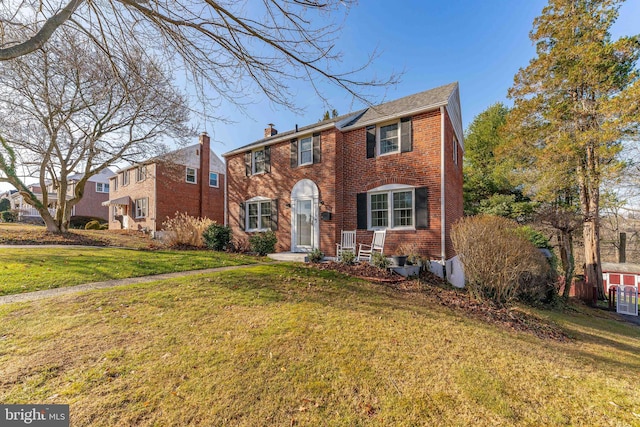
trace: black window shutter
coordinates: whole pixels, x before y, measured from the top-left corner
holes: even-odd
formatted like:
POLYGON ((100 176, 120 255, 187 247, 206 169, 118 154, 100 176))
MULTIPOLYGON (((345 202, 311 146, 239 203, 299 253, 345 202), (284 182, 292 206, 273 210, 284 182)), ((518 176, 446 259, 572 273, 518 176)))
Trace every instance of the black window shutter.
POLYGON ((240 229, 244 231, 246 228, 246 216, 245 203, 240 203, 239 206, 239 215, 240 229))
POLYGON ((270 147, 266 146, 268 147, 264 147, 264 153, 265 167, 265 171, 266 173, 270 173, 271 171, 270 152, 270 147))
POLYGON ((408 152, 412 151, 413 140, 412 135, 412 117, 401 118, 401 152, 408 152))
POLYGON ((296 168, 298 165, 298 140, 296 139, 292 139, 290 145, 290 162, 291 168, 296 168))
POLYGON ((271 230, 276 231, 278 228, 278 199, 272 199, 271 202, 271 230))
POLYGON ((313 136, 313 163, 316 164, 321 162, 321 134, 319 133, 314 133, 313 136))
POLYGON ((246 176, 250 176, 252 173, 252 166, 251 168, 252 162, 252 152, 246 152, 244 156, 245 168, 245 172, 246 176))
POLYGON ((415 201, 416 223, 416 229, 428 229, 429 227, 428 197, 428 191, 427 187, 419 187, 415 189, 415 201))
POLYGON ((367 193, 358 193, 356 202, 357 212, 357 229, 367 229, 367 193))
POLYGON ((367 158, 371 158, 375 157, 376 141, 376 126, 370 126, 366 128, 366 148, 367 158))

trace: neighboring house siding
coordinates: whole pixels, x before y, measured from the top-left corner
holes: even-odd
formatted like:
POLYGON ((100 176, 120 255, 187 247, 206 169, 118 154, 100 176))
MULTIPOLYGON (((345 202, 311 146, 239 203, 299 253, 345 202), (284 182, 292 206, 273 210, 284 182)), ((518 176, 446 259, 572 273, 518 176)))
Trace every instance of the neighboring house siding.
POLYGON ((129 169, 130 175, 128 185, 122 185, 122 176, 123 172, 119 172, 116 176, 118 181, 117 188, 111 179, 109 199, 112 200, 128 196, 130 200, 127 206, 118 206, 119 214, 123 216, 122 222, 114 218, 113 213, 113 207, 110 205, 109 229, 118 229, 125 228, 135 230, 143 230, 141 229, 156 230, 156 217, 155 206, 156 200, 154 188, 154 182, 156 175, 156 164, 149 164, 147 167, 147 178, 141 181, 136 181, 135 168, 129 169), (145 218, 135 218, 135 199, 148 198, 147 209, 147 214, 145 218))
POLYGON ((108 207, 102 206, 102 203, 109 200, 109 193, 96 193, 96 183, 90 181, 85 184, 84 193, 82 198, 75 207, 75 216, 82 216, 97 217, 105 220, 105 221, 109 219, 109 211, 108 207))
POLYGON ((449 116, 445 110, 445 178, 445 229, 446 231, 445 236, 446 260, 456 255, 450 236, 451 229, 457 220, 463 217, 463 151, 459 139, 457 142, 458 146, 457 151, 457 164, 454 163, 453 156, 453 146, 452 142, 455 135, 449 116))
MULTIPOLYGON (((436 259, 440 254, 441 211, 440 206, 440 151, 441 139, 439 110, 425 113, 412 117, 413 145, 412 151, 367 158, 366 147, 366 128, 361 128, 345 133, 343 162, 344 174, 344 220, 342 228, 348 230, 357 228, 356 195, 387 184, 402 184, 418 187, 426 186, 428 190, 428 230, 398 230, 388 229, 385 244, 385 253, 392 254, 401 243, 417 243, 420 253, 436 259)), ((372 231, 358 229, 357 234, 357 242, 370 244, 373 235, 372 231)))

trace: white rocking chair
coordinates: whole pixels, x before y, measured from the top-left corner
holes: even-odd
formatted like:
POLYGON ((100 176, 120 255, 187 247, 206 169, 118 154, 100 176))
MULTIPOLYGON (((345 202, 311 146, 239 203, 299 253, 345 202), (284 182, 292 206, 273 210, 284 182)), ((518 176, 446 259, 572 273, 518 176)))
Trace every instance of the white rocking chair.
POLYGON ((360 262, 371 262, 373 253, 378 253, 383 254, 384 244, 386 236, 386 229, 381 231, 374 231, 373 237, 371 245, 360 244, 359 247, 357 259, 360 262))
POLYGON ((356 252, 356 231, 344 231, 344 229, 341 233, 341 243, 336 243, 336 260, 341 261, 343 253, 348 252, 352 252, 355 256, 356 252))

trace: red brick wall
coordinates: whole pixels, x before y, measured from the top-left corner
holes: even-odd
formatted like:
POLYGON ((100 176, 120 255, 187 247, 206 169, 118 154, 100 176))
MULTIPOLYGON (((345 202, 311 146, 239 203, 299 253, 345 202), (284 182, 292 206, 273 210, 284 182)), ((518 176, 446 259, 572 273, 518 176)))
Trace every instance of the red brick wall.
POLYGON ((83 197, 75 207, 75 216, 88 216, 101 218, 105 220, 109 220, 109 211, 108 207, 102 206, 102 202, 109 200, 109 193, 100 193, 96 192, 96 183, 88 181, 85 185, 83 197))
MULTIPOLYGON (((344 229, 357 229, 356 194, 387 184, 404 184, 417 187, 426 185, 428 192, 429 229, 425 230, 396 230, 388 229, 385 244, 385 254, 393 254, 400 243, 416 243, 421 254, 434 258, 440 257, 440 227, 441 223, 440 208, 440 143, 441 139, 439 110, 414 116, 412 120, 413 138, 413 151, 387 155, 366 159, 366 132, 364 128, 345 133, 343 162, 344 174, 344 229)), ((373 235, 372 231, 358 230, 356 240, 360 243, 370 243, 373 235)))
MULTIPOLYGON (((245 173, 244 152, 227 158, 228 196, 228 223, 232 228, 235 237, 247 238, 249 234, 242 231, 239 222, 239 204, 255 196, 278 199, 278 228, 276 235, 278 239, 277 251, 291 251, 291 209, 285 206, 291 203, 291 190, 296 183, 303 179, 311 179, 319 188, 319 199, 325 203, 319 207, 320 212, 331 211, 334 215, 338 210, 336 195, 336 175, 334 167, 340 147, 341 134, 335 128, 321 133, 321 163, 290 168, 290 140, 272 145, 270 149, 271 165, 271 172, 247 177, 245 173)), ((330 221, 319 220, 320 228, 320 237, 319 248, 327 254, 335 254, 335 236, 339 229, 335 214, 330 221)))
MULTIPOLYGON (((147 178, 141 181, 136 181, 136 168, 128 170, 129 176, 129 185, 122 185, 122 176, 123 172, 117 173, 117 189, 115 189, 114 180, 110 180, 110 191, 109 198, 112 200, 127 196, 131 199, 129 205, 125 207, 119 206, 119 214, 127 217, 128 224, 123 224, 129 229, 137 230, 145 228, 151 230, 155 230, 155 221, 156 217, 155 204, 154 179, 156 175, 156 169, 154 163, 147 166, 147 178), (135 218, 135 199, 148 198, 147 217, 138 219, 135 218)), ((110 206, 109 219, 109 229, 121 229, 121 223, 113 218, 112 209, 110 206)))
MULTIPOLYGON (((318 185, 323 206, 319 206, 321 211, 331 211, 333 216, 331 221, 320 221, 320 249, 327 255, 335 255, 335 243, 340 241, 340 230, 352 230, 357 228, 356 195, 386 184, 404 184, 418 187, 427 186, 428 192, 429 227, 425 230, 388 230, 384 253, 392 254, 400 243, 416 243, 422 255, 439 260, 441 253, 441 119, 440 110, 415 115, 412 120, 413 134, 413 151, 376 157, 371 159, 366 159, 366 129, 362 128, 342 133, 334 129, 322 132, 322 163, 295 168, 290 168, 290 144, 289 140, 271 145, 271 173, 245 177, 244 152, 227 157, 228 196, 228 223, 232 228, 235 236, 247 238, 239 223, 239 204, 253 197, 260 196, 279 200, 278 241, 277 251, 291 251, 291 209, 284 206, 290 202, 291 188, 301 179, 308 178, 318 185)), ((462 215, 462 150, 459 149, 458 167, 453 167, 451 139, 453 132, 449 119, 445 116, 445 139, 447 177, 446 186, 447 196, 445 200, 447 212, 446 223, 447 233, 451 223, 462 215)), ((372 231, 358 230, 356 239, 360 243, 371 243, 372 231)), ((454 254, 447 234, 446 249, 448 259, 454 254)))
POLYGON ((445 235, 446 259, 452 258, 455 254, 450 236, 451 227, 459 219, 463 217, 463 151, 458 140, 458 149, 457 154, 458 160, 456 166, 453 156, 454 151, 453 147, 454 131, 449 117, 445 110, 445 196, 445 227, 446 231, 445 235))

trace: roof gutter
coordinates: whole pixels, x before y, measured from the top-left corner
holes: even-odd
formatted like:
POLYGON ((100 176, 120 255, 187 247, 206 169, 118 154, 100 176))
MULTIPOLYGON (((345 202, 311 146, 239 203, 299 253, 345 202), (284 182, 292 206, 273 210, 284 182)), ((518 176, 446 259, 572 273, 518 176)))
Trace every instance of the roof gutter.
POLYGON ((337 127, 336 126, 335 122, 332 123, 316 127, 309 128, 292 133, 287 134, 252 145, 243 147, 230 151, 226 153, 222 154, 222 157, 228 157, 239 153, 243 153, 252 150, 292 139, 300 136, 307 135, 311 132, 327 130, 337 127))

